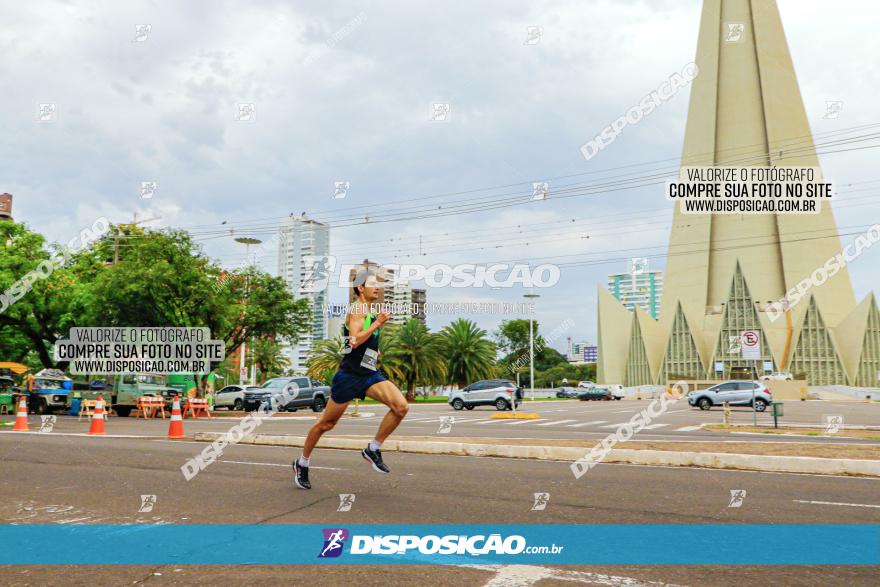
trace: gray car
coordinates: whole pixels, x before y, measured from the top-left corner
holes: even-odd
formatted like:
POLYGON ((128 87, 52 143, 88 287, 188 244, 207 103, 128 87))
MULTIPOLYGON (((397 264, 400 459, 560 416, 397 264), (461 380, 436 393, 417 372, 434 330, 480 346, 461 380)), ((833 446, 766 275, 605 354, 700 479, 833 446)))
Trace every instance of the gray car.
POLYGON ((469 385, 463 389, 454 391, 450 394, 448 404, 457 410, 467 409, 472 410, 475 406, 484 405, 494 405, 498 411, 512 409, 511 403, 513 400, 518 408, 523 396, 522 389, 509 380, 484 380, 469 385))
POLYGON ((253 411, 259 409, 273 409, 279 411, 295 411, 301 408, 310 408, 316 412, 322 412, 330 396, 330 387, 307 377, 300 376, 296 377, 282 377, 270 379, 258 388, 246 390, 244 394, 244 411, 253 411))
POLYGON ((753 388, 754 392, 755 410, 761 412, 773 401, 771 392, 767 385, 759 381, 727 381, 702 390, 693 391, 688 394, 688 403, 692 406, 696 406, 703 410, 709 410, 713 406, 722 406, 725 402, 733 406, 752 405, 753 388))

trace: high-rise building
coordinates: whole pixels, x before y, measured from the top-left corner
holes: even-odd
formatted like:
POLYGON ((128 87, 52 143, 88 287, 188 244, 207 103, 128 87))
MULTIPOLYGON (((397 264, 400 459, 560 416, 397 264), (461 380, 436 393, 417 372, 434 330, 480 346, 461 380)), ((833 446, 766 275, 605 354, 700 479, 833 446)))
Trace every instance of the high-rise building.
POLYGON ((392 316, 390 322, 399 325, 403 324, 412 317, 411 313, 405 313, 405 309, 412 308, 412 303, 413 291, 406 280, 396 280, 391 287, 386 300, 393 304, 392 316))
POLYGON ((12 208, 13 196, 8 193, 0 194, 0 220, 13 220, 12 213, 12 208))
POLYGON ((608 291, 625 307, 631 312, 635 312, 636 307, 643 308, 655 321, 659 316, 663 287, 663 273, 659 271, 647 271, 640 273, 625 273, 608 275, 608 291))
MULTIPOLYGON (((824 200, 817 214, 682 214, 677 206, 674 212, 665 275, 665 287, 659 321, 640 308, 631 313, 603 287, 598 287, 599 381, 626 385, 663 384, 680 379, 738 378, 751 376, 753 367, 789 371, 813 385, 844 384, 876 387, 880 365, 880 316, 873 292, 857 304, 845 264, 780 315, 774 303, 841 252, 841 242, 829 201, 824 200), (757 331, 754 343, 760 342, 760 357, 743 359, 738 342, 743 331, 757 331)), ((704 0, 696 58, 699 73, 692 83, 682 162, 686 167, 820 167, 775 0, 704 0)))
POLYGON ((417 288, 413 288, 412 293, 413 317, 425 324, 426 322, 426 289, 417 288))
POLYGON ((307 298, 312 308, 313 321, 311 330, 301 335, 299 343, 290 348, 290 357, 294 368, 298 370, 305 369, 306 363, 313 341, 327 338, 327 292, 330 279, 329 254, 329 225, 304 217, 291 217, 284 220, 280 228, 278 258, 278 275, 284 279, 289 291, 298 299, 307 298))

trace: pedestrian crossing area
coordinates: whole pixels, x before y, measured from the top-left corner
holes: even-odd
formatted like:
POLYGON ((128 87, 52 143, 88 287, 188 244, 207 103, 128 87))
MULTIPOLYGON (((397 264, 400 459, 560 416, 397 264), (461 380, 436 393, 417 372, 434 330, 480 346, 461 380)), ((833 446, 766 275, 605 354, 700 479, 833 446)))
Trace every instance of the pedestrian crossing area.
MULTIPOLYGON (((547 418, 531 419, 494 419, 476 416, 468 417, 451 416, 417 417, 408 417, 404 420, 404 424, 416 424, 436 423, 439 427, 443 422, 445 418, 453 418, 452 423, 456 425, 466 423, 476 425, 501 427, 512 426, 545 427, 550 428, 554 427, 580 429, 593 428, 604 430, 614 430, 630 421, 612 422, 606 420, 580 421, 572 419, 551 419, 547 418)), ((650 430, 669 429, 666 431, 683 432, 689 432, 700 430, 702 426, 692 426, 676 427, 670 424, 659 423, 645 425, 642 430, 650 430)))

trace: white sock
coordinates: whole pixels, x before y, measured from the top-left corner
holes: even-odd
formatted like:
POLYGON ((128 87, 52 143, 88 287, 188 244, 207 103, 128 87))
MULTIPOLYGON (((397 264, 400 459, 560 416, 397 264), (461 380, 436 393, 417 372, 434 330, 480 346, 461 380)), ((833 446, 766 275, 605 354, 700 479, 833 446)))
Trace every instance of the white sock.
POLYGON ((305 457, 301 455, 297 461, 300 466, 305 467, 309 467, 310 458, 305 458, 305 457))
POLYGON ((380 449, 382 443, 377 440, 374 439, 369 442, 369 448, 371 451, 375 451, 380 449))

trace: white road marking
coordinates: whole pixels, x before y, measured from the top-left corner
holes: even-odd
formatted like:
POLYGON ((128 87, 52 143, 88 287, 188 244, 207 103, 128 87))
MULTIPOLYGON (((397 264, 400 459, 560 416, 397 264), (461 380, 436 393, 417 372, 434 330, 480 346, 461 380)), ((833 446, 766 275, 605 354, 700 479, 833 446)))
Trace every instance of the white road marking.
POLYGON ((868 504, 843 503, 841 502, 814 501, 810 500, 792 500, 793 502, 820 505, 846 506, 853 507, 880 508, 880 505, 868 504))
POLYGON ((643 430, 650 430, 668 426, 668 424, 653 424, 645 426, 644 426, 643 430))
MULTIPOLYGON (((224 460, 220 460, 221 463, 238 464, 251 465, 284 467, 289 468, 292 466, 289 464, 281 464, 275 463, 257 462, 235 461, 224 460)), ((336 471, 345 470, 340 468, 327 467, 315 466, 309 466, 310 469, 331 470, 336 471)))
POLYGON ((675 431, 678 432, 687 432, 691 431, 700 430, 702 427, 698 425, 696 426, 688 426, 676 429, 675 431))
POLYGON ((509 425, 519 425, 537 422, 539 420, 512 420, 508 421, 509 425))
POLYGON ((477 425, 481 425, 500 422, 506 420, 500 419, 488 419, 490 420, 477 421, 476 423, 477 425))
POLYGON ((537 424, 539 426, 546 426, 560 424, 564 424, 570 422, 575 422, 576 420, 567 419, 567 420, 554 421, 550 421, 537 424))
POLYGON ((601 585, 613 587, 682 587, 677 585, 660 582, 638 579, 631 577, 619 576, 532 565, 459 565, 457 566, 495 572, 495 574, 483 587, 529 587, 545 579, 553 579, 588 584, 601 585))
POLYGON ((570 427, 574 427, 576 428, 583 427, 594 424, 599 423, 603 423, 606 421, 597 421, 595 422, 586 422, 573 424, 569 424, 566 426, 570 427))
POLYGON ((613 424, 609 424, 601 426, 599 428, 610 429, 616 428, 620 426, 625 423, 617 423, 613 424))

